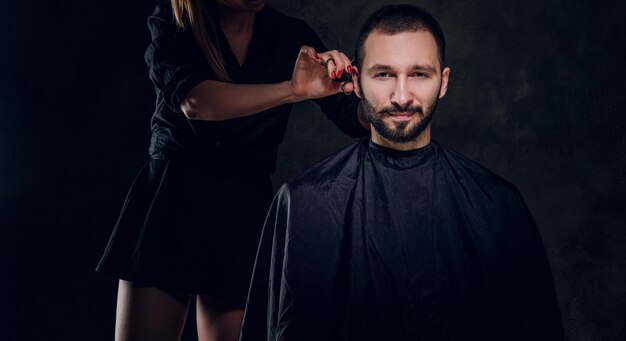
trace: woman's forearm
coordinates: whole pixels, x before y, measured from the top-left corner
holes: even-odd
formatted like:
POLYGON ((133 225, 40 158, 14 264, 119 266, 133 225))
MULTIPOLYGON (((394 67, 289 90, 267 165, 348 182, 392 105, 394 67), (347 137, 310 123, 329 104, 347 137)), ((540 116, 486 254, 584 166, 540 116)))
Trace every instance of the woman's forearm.
POLYGON ((350 62, 346 57, 335 50, 317 54, 313 48, 303 45, 294 66, 292 77, 289 81, 275 84, 234 84, 210 80, 206 80, 197 85, 187 93, 181 103, 180 108, 188 119, 217 121, 252 115, 280 105, 297 102, 308 99, 321 98, 336 94, 342 90, 343 83, 331 81, 335 78, 335 63, 323 62, 332 59, 340 66, 340 73, 349 66, 350 62), (346 61, 339 62, 343 57, 346 61))
POLYGON ((217 121, 252 115, 283 104, 294 103, 305 99, 300 95, 296 95, 289 81, 275 84, 236 84, 207 80, 194 87, 185 97, 181 104, 181 109, 188 119, 217 121))

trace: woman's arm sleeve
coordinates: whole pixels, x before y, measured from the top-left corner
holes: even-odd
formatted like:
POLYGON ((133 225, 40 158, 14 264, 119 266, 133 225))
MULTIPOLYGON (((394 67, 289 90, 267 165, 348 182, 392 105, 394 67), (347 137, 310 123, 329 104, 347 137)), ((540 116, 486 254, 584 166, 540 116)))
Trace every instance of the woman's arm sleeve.
POLYGON ((152 40, 144 55, 149 71, 149 75, 157 89, 162 92, 165 104, 175 111, 179 111, 181 102, 192 88, 204 80, 216 80, 217 78, 191 33, 184 30, 178 30, 169 3, 158 6, 148 20, 148 24, 151 34, 152 40))

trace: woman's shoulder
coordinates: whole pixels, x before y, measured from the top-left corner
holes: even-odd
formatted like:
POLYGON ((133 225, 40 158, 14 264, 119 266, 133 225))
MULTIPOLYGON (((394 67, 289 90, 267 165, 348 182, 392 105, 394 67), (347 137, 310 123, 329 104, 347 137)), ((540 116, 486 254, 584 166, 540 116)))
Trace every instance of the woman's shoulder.
POLYGON ((172 6, 170 1, 160 1, 156 6, 151 16, 160 17, 164 19, 173 19, 173 15, 172 6))
POLYGON ((175 22, 174 15, 172 9, 171 4, 168 0, 167 2, 164 1, 157 4, 153 12, 148 18, 147 22, 150 29, 153 33, 157 33, 166 29, 171 29, 175 27, 175 22))

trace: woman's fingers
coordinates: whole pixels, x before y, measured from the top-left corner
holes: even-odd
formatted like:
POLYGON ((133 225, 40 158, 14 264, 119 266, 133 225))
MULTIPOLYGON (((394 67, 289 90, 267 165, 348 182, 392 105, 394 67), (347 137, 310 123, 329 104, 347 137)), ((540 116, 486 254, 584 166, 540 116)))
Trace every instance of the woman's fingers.
POLYGON ((354 91, 354 87, 351 81, 351 73, 352 71, 351 62, 346 55, 336 50, 317 53, 312 47, 306 46, 302 46, 295 65, 291 81, 291 87, 297 97, 303 99, 324 97, 341 92, 348 95, 354 91))
POLYGON ((342 70, 344 72, 338 72, 337 78, 333 80, 336 82, 350 82, 352 78, 352 68, 351 61, 345 54, 340 52, 340 57, 341 57, 343 61, 345 66, 342 70))
POLYGON ((348 94, 352 93, 354 90, 354 86, 352 82, 345 82, 340 84, 340 91, 347 95, 348 94))
POLYGON ((325 52, 320 54, 320 56, 323 60, 323 61, 322 65, 326 67, 329 78, 333 79, 336 78, 337 63, 336 62, 335 56, 331 55, 333 54, 329 52, 325 52))
POLYGON ((332 79, 340 78, 345 72, 349 73, 351 68, 351 63, 349 58, 344 54, 336 50, 333 50, 317 54, 323 61, 323 65, 327 67, 328 76, 332 79))
POLYGON ((318 63, 320 63, 321 60, 319 56, 313 48, 308 46, 303 45, 300 52, 306 54, 312 59, 318 63))
POLYGON ((352 63, 351 61, 344 53, 340 52, 340 55, 344 63, 344 69, 343 67, 344 72, 350 73, 352 72, 351 67, 352 63))

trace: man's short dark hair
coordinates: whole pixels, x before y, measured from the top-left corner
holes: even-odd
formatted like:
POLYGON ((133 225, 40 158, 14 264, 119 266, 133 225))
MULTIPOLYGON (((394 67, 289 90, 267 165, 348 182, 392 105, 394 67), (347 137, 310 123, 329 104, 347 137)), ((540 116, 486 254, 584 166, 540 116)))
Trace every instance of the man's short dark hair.
POLYGON ((430 32, 433 36, 438 47, 440 67, 442 67, 445 60, 445 38, 442 30, 438 22, 427 12, 412 5, 389 5, 383 7, 371 15, 362 26, 358 37, 355 54, 356 66, 361 69, 364 57, 363 45, 370 33, 376 30, 386 34, 395 34, 408 31, 412 32, 424 30, 430 32))

